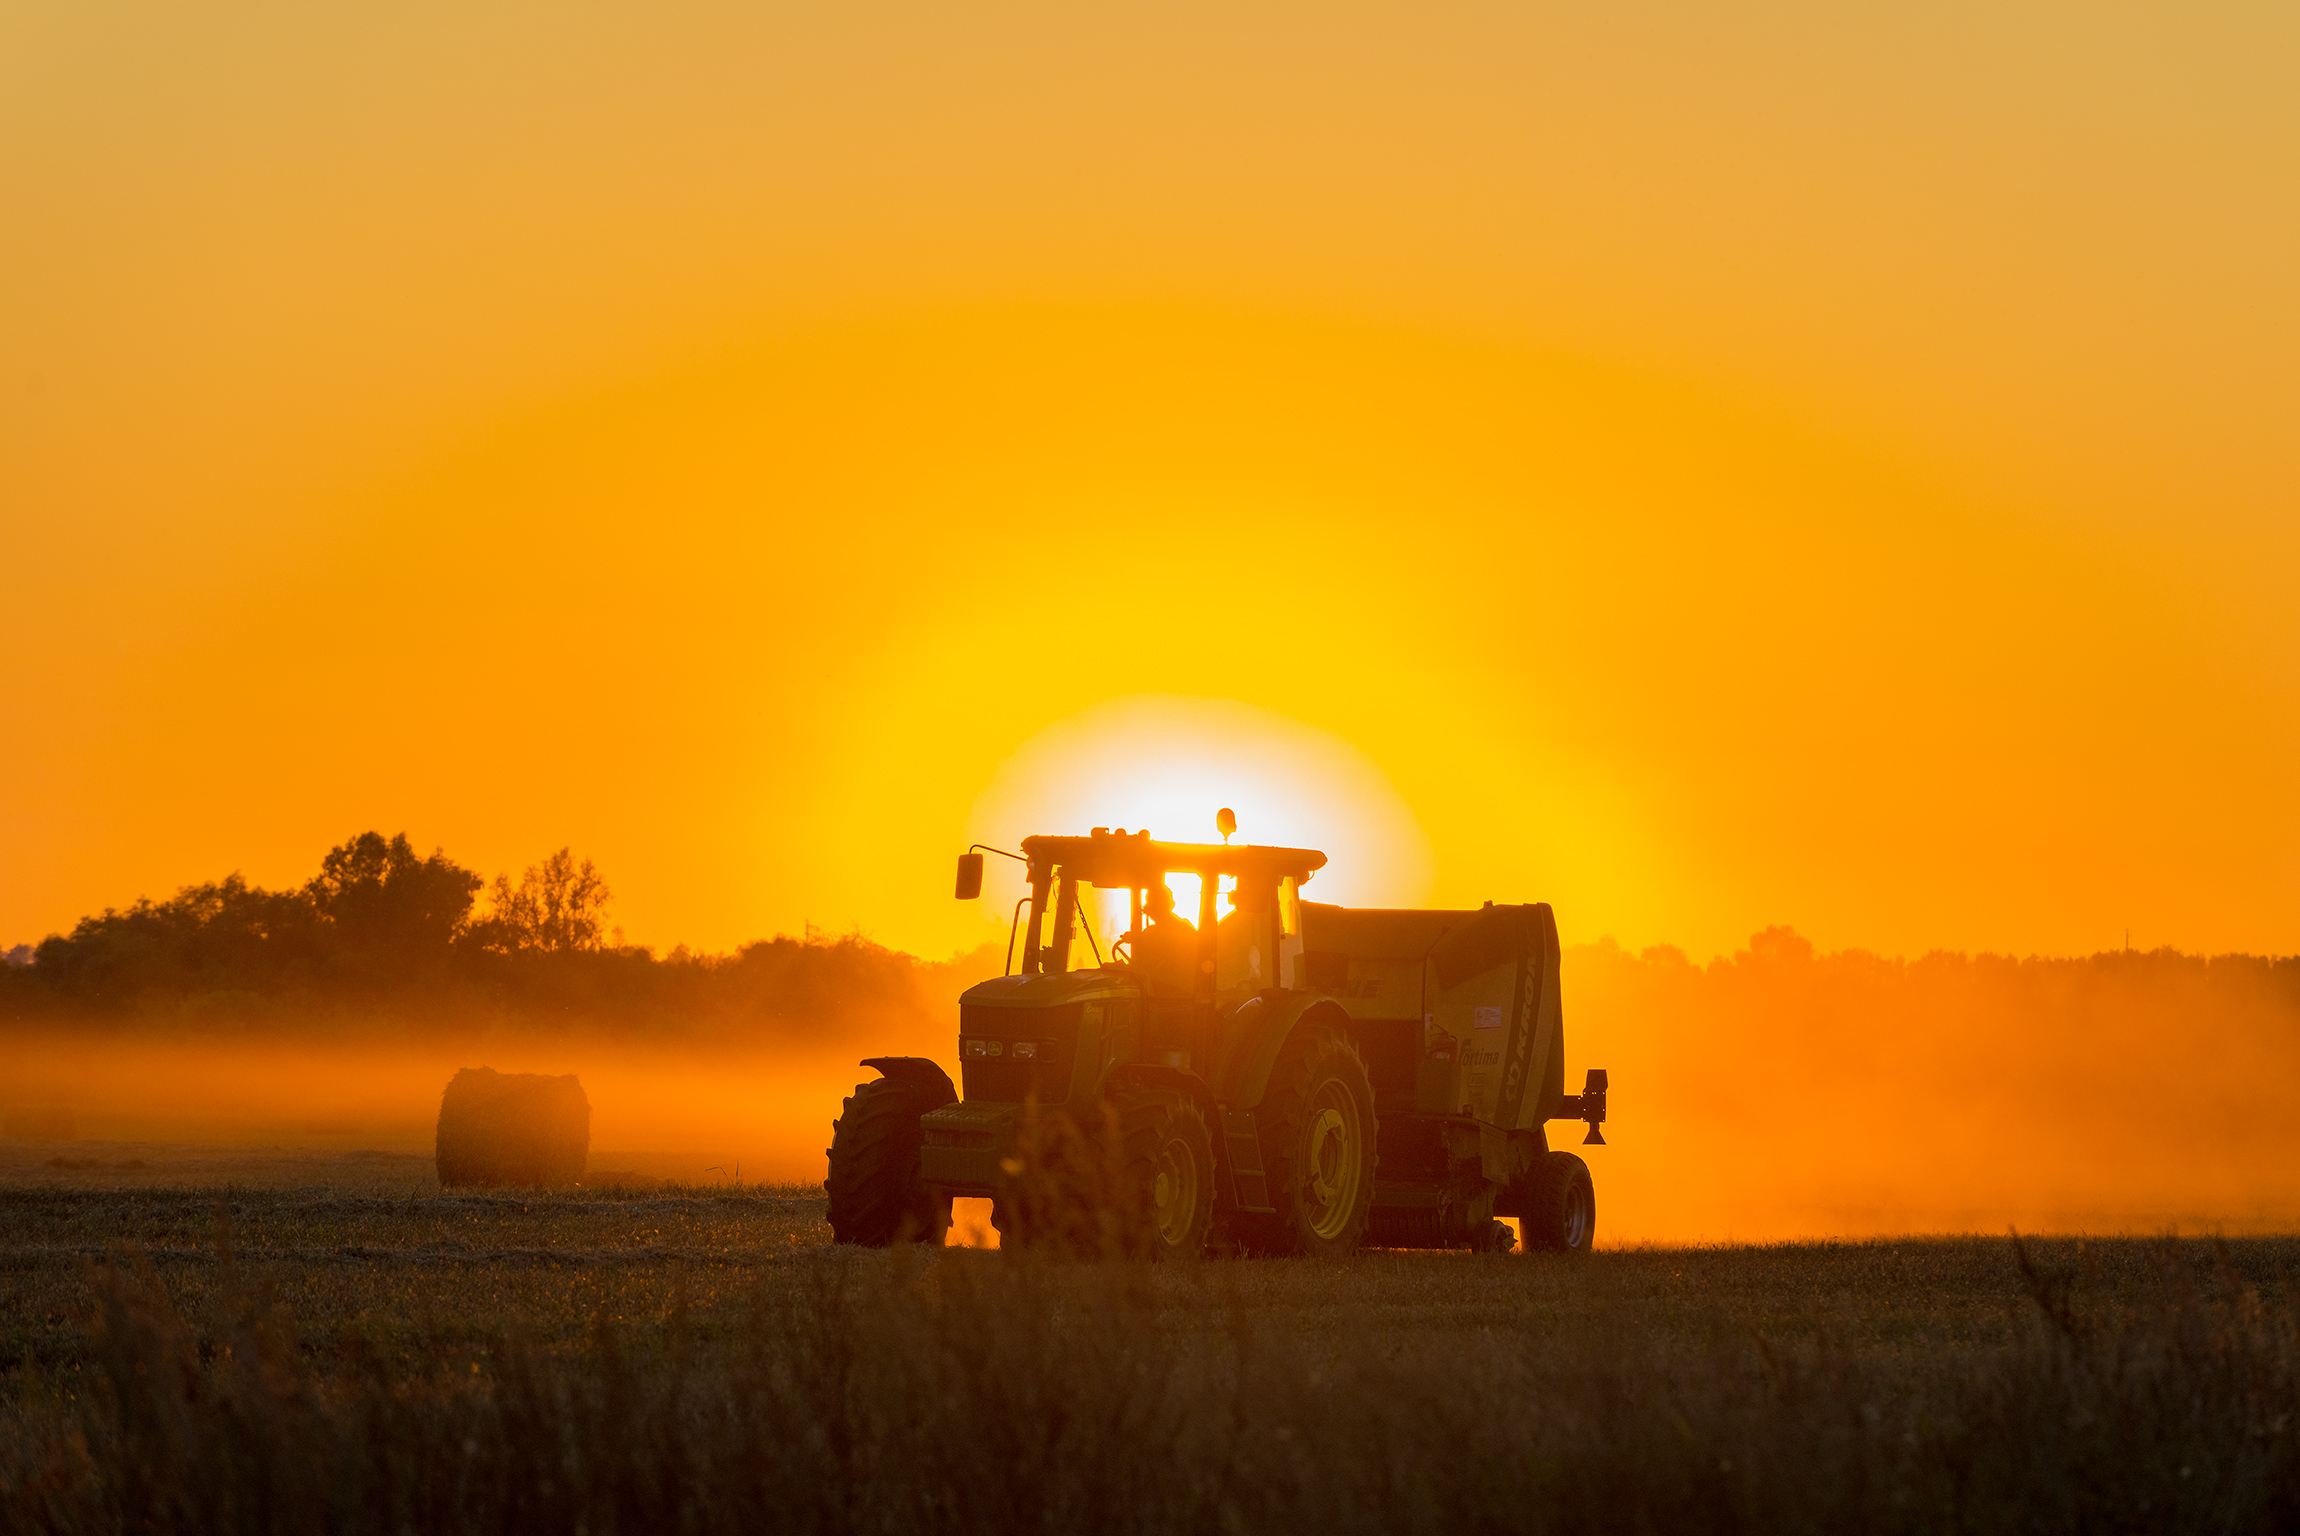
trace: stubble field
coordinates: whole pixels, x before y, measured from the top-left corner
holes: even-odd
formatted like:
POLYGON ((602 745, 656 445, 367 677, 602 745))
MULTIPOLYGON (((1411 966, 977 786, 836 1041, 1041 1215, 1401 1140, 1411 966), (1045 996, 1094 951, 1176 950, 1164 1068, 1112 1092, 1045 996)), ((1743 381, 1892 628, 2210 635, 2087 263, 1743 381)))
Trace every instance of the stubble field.
POLYGON ((869 1254, 831 1247, 819 1189, 745 1184, 442 1195, 421 1159, 77 1145, 70 1155, 17 1146, 0 1163, 0 1515, 14 1528, 73 1530, 1447 1530, 2258 1530, 2300 1523, 2300 1240, 1938 1238, 1747 1247, 1606 1250, 1587 1260, 1379 1252, 1344 1263, 1221 1261, 1164 1271, 969 1250, 869 1254))

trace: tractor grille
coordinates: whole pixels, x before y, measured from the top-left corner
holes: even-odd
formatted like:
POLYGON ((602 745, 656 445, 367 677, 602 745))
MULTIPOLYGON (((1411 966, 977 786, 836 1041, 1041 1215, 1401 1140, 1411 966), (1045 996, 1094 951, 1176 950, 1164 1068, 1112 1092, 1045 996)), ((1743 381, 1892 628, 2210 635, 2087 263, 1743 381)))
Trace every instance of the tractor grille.
POLYGON ((1018 1008, 962 1006, 960 1052, 964 1100, 1017 1103, 1032 1099, 1047 1105, 1064 1103, 1069 1096, 1083 1005, 1075 1003, 1053 1008, 1018 1008), (1027 1049, 1028 1055, 1017 1054, 1018 1046, 1027 1049))

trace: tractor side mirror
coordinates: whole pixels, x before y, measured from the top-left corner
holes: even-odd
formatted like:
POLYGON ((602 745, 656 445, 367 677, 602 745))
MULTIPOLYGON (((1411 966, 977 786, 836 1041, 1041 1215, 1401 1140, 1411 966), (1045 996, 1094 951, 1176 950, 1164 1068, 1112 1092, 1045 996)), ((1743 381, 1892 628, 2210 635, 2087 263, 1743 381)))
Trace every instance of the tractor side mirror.
POLYGON ((969 852, 958 857, 955 891, 955 898, 961 900, 973 900, 980 897, 984 874, 984 855, 978 852, 969 852))

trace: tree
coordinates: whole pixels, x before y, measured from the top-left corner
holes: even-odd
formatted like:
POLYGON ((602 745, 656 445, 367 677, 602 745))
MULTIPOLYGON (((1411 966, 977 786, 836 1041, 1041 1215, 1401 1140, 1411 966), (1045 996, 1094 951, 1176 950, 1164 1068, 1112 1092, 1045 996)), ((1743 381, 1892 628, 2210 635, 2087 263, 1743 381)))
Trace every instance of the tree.
POLYGON ((144 996, 174 996, 218 990, 259 990, 271 984, 283 969, 317 953, 316 914, 301 893, 264 892, 235 873, 218 882, 185 887, 164 903, 142 898, 125 910, 107 908, 100 916, 82 917, 69 935, 50 936, 36 948, 34 969, 42 983, 68 996, 120 1004, 144 996))
POLYGON ((342 949, 401 958, 444 957, 464 927, 483 880, 475 872, 455 864, 439 849, 419 860, 404 832, 387 841, 372 830, 331 849, 303 893, 330 924, 342 949))
POLYGON ((482 948, 499 952, 562 953, 603 949, 606 937, 605 914, 612 892, 589 858, 578 864, 565 846, 525 872, 516 888, 506 875, 498 875, 490 891, 491 909, 488 917, 473 926, 472 937, 482 948))

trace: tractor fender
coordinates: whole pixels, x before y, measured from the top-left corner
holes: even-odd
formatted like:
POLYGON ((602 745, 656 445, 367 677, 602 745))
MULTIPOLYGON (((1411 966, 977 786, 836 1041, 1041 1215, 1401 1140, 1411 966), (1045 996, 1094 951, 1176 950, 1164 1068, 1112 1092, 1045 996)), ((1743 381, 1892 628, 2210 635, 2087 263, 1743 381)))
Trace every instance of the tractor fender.
POLYGON ((884 1078, 908 1081, 936 1089, 947 1095, 946 1102, 957 1102, 959 1097, 956 1087, 942 1067, 930 1059, 909 1057, 879 1057, 863 1059, 859 1064, 879 1071, 884 1078))
POLYGON ((1230 1019, 1225 1050, 1217 1064, 1215 1090, 1224 1104, 1250 1110, 1261 1102, 1278 1057, 1288 1040, 1305 1024, 1329 1023, 1346 1032, 1350 1022, 1347 1012, 1330 998, 1312 994, 1262 995, 1243 1003, 1230 1019))

